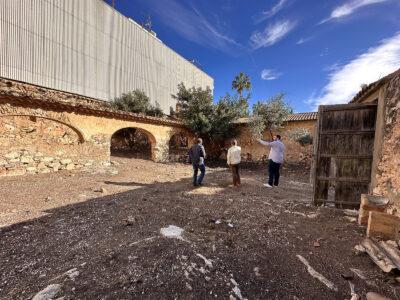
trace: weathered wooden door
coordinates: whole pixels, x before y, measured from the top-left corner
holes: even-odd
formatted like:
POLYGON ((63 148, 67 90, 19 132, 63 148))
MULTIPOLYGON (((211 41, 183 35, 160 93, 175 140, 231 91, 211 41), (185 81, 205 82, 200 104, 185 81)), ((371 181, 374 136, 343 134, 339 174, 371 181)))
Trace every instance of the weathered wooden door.
POLYGON ((375 131, 376 116, 377 104, 347 104, 345 105, 334 105, 320 106, 319 110, 316 135, 316 140, 314 146, 313 184, 314 190, 313 201, 315 205, 333 204, 337 207, 346 208, 355 207, 359 205, 360 201, 360 194, 368 192, 369 185, 371 178, 371 172, 375 131))

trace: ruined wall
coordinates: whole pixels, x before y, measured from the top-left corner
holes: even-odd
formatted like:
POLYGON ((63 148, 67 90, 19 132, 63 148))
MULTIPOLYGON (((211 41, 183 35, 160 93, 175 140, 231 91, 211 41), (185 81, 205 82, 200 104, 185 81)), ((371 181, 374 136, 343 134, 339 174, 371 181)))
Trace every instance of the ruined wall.
MULTIPOLYGON (((314 138, 315 130, 316 120, 309 120, 305 121, 297 121, 289 122, 280 130, 273 133, 282 135, 282 140, 286 147, 286 151, 285 160, 289 162, 304 162, 309 163, 312 156, 312 145, 302 146, 296 141, 293 141, 289 136, 290 131, 297 128, 304 128, 308 129, 314 138)), ((238 142, 242 149, 242 155, 243 161, 266 161, 268 158, 269 148, 261 145, 254 139, 249 128, 245 125, 243 125, 240 130, 240 134, 237 138, 238 142)), ((269 132, 265 131, 263 134, 263 139, 268 140, 272 140, 269 132)))
POLYGON ((81 137, 73 130, 69 127, 61 123, 39 117, 29 116, 0 116, 0 153, 2 156, 0 159, 0 175, 21 175, 27 173, 47 173, 64 169, 69 170, 78 169, 91 166, 103 156, 104 161, 108 160, 103 151, 96 151, 97 147, 92 144, 88 150, 89 143, 82 144, 81 137))
POLYGON ((380 159, 377 166, 376 185, 374 189, 374 193, 384 195, 390 195, 400 197, 400 76, 396 76, 391 79, 386 88, 386 97, 384 97, 385 116, 384 125, 384 137, 382 146, 380 159))
POLYGON ((27 173, 45 173, 62 169, 71 169, 110 164, 110 145, 112 135, 119 130, 125 128, 136 128, 148 136, 151 146, 151 158, 155 161, 167 161, 169 157, 169 142, 173 135, 183 133, 192 141, 193 137, 178 121, 144 116, 130 113, 115 111, 102 103, 93 99, 18 82, 0 79, 0 175, 17 175, 27 173))
POLYGON ((317 120, 306 120, 304 121, 295 121, 287 122, 284 126, 282 133, 282 134, 286 134, 291 130, 298 128, 304 128, 308 130, 314 138, 314 136, 315 136, 317 120))

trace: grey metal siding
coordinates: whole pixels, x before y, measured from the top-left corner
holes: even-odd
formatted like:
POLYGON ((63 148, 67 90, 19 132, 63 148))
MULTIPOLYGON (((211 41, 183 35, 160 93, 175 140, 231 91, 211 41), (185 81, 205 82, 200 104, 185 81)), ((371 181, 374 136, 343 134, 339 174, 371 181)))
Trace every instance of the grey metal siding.
POLYGON ((134 89, 143 89, 153 102, 157 101, 165 112, 169 114, 170 106, 175 107, 175 102, 170 95, 176 93, 178 83, 183 82, 186 86, 207 87, 213 88, 213 79, 208 75, 168 47, 136 23, 122 15, 100 0, 0 0, 0 76, 51 88, 79 94, 103 100, 109 100, 134 89))

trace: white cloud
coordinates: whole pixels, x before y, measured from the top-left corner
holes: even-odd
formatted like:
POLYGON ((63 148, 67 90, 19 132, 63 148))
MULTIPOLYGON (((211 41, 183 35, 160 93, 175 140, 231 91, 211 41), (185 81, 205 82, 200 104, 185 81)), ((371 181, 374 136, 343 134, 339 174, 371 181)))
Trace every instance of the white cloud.
POLYGON ((255 17, 254 18, 256 23, 262 22, 263 21, 272 17, 282 10, 288 1, 289 0, 278 0, 278 1, 270 10, 264 11, 259 15, 255 17))
POLYGON ((186 39, 207 47, 215 48, 227 52, 233 52, 232 48, 235 49, 239 49, 244 48, 232 38, 220 30, 214 25, 197 9, 193 5, 189 6, 185 6, 179 1, 171 0, 169 1, 148 1, 147 3, 158 16, 163 23, 171 28, 186 39))
POLYGON ((301 45, 305 43, 306 41, 306 39, 304 38, 300 38, 296 43, 297 45, 301 45))
POLYGON ((389 1, 390 0, 352 0, 347 2, 342 5, 335 8, 331 13, 330 17, 327 18, 320 22, 320 24, 327 22, 331 20, 338 19, 348 16, 352 14, 357 10, 365 6, 381 3, 389 1))
POLYGON ((261 79, 266 80, 274 80, 281 76, 283 74, 273 71, 275 70, 267 69, 263 69, 261 73, 261 79))
POLYGON ((361 84, 368 84, 373 82, 394 71, 400 67, 400 33, 398 33, 390 38, 382 41, 377 47, 371 48, 366 52, 360 55, 345 65, 340 67, 335 67, 329 76, 329 83, 323 89, 321 95, 313 100, 314 105, 341 104, 349 102, 360 89, 361 84))
POLYGON ((251 35, 250 40, 251 45, 253 49, 257 49, 263 47, 267 47, 272 45, 276 43, 286 36, 291 30, 293 30, 296 24, 292 21, 288 20, 283 20, 267 26, 263 32, 256 31, 251 35))

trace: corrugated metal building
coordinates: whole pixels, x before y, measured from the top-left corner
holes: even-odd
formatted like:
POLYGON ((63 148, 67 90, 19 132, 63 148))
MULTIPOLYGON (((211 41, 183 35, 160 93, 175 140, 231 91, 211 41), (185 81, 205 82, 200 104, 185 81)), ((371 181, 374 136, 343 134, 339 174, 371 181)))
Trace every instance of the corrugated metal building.
POLYGON ((176 93, 178 83, 182 82, 188 87, 209 87, 213 90, 213 79, 186 59, 179 55, 164 44, 155 36, 130 19, 125 17, 101 0, 0 0, 0 76, 3 77, 104 100, 109 100, 121 95, 122 93, 136 89, 143 89, 155 104, 156 100, 167 114, 171 107, 175 107, 175 102, 170 95, 176 93))

